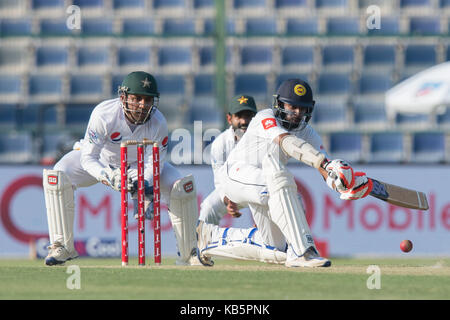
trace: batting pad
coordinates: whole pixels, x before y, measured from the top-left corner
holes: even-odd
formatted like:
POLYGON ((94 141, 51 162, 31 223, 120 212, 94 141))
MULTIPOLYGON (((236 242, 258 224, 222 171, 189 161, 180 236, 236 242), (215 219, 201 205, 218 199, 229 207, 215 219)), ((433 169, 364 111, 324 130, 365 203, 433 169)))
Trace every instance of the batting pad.
POLYGON ((193 249, 197 248, 196 227, 198 216, 198 209, 196 189, 193 175, 189 175, 175 182, 170 193, 170 201, 168 213, 171 220, 172 226, 176 237, 181 263, 186 263, 190 257, 193 249))
POLYGON ((203 250, 202 253, 207 256, 212 256, 229 258, 241 260, 248 260, 276 264, 284 264, 286 260, 286 253, 279 250, 274 247, 267 246, 264 244, 257 228, 250 228, 246 229, 240 228, 217 228, 217 232, 214 233, 211 245, 203 250))
POLYGON ((74 218, 74 193, 71 181, 64 172, 56 170, 51 170, 43 169, 43 184, 47 213, 47 217, 49 232, 50 243, 60 242, 69 252, 74 250, 73 230, 74 218))
POLYGON ((308 248, 312 246, 315 247, 313 239, 305 216, 305 212, 303 206, 298 197, 296 184, 292 175, 286 168, 285 165, 279 162, 276 157, 269 154, 263 159, 262 166, 265 175, 269 193, 269 214, 271 219, 280 229, 286 238, 288 243, 291 244, 294 253, 298 256, 303 255, 308 248))

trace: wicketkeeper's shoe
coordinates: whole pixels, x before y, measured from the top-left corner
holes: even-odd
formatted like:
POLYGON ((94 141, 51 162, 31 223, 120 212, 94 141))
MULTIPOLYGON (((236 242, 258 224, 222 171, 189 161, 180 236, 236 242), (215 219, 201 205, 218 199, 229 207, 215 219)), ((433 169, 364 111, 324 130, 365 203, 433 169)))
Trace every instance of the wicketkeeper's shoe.
POLYGON ((302 256, 298 257, 293 256, 292 250, 291 253, 289 247, 287 255, 289 256, 286 260, 285 265, 287 267, 308 267, 312 268, 317 267, 327 267, 331 266, 331 261, 325 258, 320 257, 318 253, 314 247, 309 247, 306 251, 302 256))
POLYGON ((202 265, 207 266, 213 266, 214 262, 212 261, 211 257, 204 255, 204 251, 209 243, 211 238, 211 231, 207 224, 203 221, 199 221, 196 229, 197 235, 197 256, 202 265))
POLYGON ((68 251, 60 242, 56 242, 54 243, 48 247, 49 252, 46 258, 45 259, 45 264, 49 266, 64 264, 67 261, 74 259, 78 257, 78 254, 76 250, 70 251, 68 251))
POLYGON ((183 261, 179 259, 176 260, 175 264, 179 266, 202 266, 204 265, 202 261, 201 262, 197 254, 197 248, 193 248, 190 256, 187 261, 183 261))

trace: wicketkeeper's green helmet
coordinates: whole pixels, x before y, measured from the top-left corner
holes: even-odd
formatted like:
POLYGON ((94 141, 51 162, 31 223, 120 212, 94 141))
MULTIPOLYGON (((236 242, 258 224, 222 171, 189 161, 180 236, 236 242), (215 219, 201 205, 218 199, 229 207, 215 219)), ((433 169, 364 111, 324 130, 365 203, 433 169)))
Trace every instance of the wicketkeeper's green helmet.
POLYGON ((154 77, 149 73, 141 71, 135 71, 127 75, 122 82, 118 90, 119 96, 125 95, 122 101, 124 112, 128 119, 135 124, 143 124, 149 120, 157 108, 159 103, 159 93, 157 87, 157 83, 154 77), (153 97, 153 102, 151 105, 147 105, 143 109, 135 110, 130 109, 129 106, 136 104, 128 100, 128 95, 132 95, 149 96, 153 97))
POLYGON ((150 96, 159 97, 159 92, 158 92, 156 79, 150 74, 146 72, 142 71, 136 71, 132 72, 125 77, 122 83, 119 87, 119 94, 125 93, 129 94, 142 95, 146 95, 150 96))

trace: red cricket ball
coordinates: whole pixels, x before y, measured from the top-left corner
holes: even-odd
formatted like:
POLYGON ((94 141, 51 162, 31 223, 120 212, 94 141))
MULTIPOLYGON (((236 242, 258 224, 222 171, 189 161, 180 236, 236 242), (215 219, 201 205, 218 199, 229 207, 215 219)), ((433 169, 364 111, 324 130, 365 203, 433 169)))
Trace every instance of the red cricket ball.
POLYGON ((404 252, 410 252, 412 250, 413 246, 412 242, 409 240, 403 240, 400 244, 400 249, 404 252))

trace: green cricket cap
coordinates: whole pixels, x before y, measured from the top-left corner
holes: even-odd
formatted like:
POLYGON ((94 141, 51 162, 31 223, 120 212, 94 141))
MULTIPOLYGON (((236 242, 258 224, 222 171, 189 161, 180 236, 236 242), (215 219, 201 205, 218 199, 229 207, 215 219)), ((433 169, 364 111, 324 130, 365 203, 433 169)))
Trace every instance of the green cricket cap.
POLYGON ((122 83, 119 88, 119 93, 124 92, 130 94, 143 95, 154 96, 159 97, 159 93, 158 91, 156 79, 150 74, 146 72, 142 71, 136 71, 130 73, 124 78, 122 83))
POLYGON ((257 113, 257 109, 256 104, 254 98, 248 95, 238 95, 234 97, 233 97, 229 105, 229 113, 231 114, 235 114, 242 111, 247 110, 257 113))

